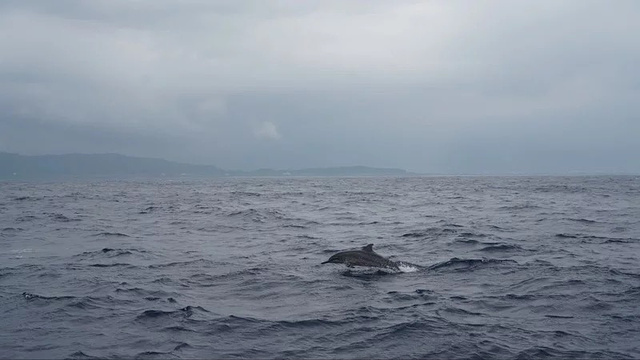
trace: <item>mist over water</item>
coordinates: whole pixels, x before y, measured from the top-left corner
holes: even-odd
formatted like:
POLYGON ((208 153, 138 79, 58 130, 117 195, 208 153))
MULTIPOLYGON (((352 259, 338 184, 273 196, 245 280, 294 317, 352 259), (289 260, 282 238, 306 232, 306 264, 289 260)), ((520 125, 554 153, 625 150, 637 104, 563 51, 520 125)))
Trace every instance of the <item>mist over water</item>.
POLYGON ((236 358, 398 358, 421 357, 450 358, 640 358, 640 179, 636 177, 376 177, 372 178, 221 178, 205 180, 119 181, 48 183, 0 183, 0 358, 236 358), (377 253, 407 264, 394 274, 376 269, 348 269, 342 265, 319 265, 339 250, 372 244, 377 253))

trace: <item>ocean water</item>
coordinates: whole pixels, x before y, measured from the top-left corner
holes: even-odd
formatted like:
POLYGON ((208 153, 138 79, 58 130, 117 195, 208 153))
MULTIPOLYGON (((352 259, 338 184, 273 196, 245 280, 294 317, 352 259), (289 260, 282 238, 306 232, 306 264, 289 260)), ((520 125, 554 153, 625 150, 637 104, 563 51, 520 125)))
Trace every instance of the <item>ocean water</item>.
POLYGON ((115 181, 36 183, 0 183, 0 358, 485 358, 510 359, 573 358, 640 358, 640 177, 375 177, 371 178, 220 178, 203 180, 115 181), (425 267, 391 272, 320 263, 339 250, 371 244, 379 254, 425 267))

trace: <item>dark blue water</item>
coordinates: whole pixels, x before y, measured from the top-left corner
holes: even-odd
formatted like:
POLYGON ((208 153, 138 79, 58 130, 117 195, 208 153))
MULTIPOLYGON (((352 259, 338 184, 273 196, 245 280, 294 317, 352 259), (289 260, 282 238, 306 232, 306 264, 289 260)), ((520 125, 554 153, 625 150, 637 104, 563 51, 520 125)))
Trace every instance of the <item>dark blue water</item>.
POLYGON ((126 357, 149 358, 514 358, 640 358, 640 179, 636 177, 428 177, 420 178, 272 178, 175 181, 125 181, 0 184, 0 358, 55 358, 126 357), (419 271, 387 274, 370 268, 349 270, 342 265, 318 265, 336 251, 370 244, 382 255, 428 267, 419 271))

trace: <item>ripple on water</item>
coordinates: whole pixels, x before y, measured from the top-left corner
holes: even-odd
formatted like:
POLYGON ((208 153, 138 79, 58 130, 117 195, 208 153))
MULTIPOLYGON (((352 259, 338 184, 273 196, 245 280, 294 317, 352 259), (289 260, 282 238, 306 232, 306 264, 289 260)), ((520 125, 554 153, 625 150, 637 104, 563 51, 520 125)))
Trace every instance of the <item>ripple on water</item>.
POLYGON ((5 250, 0 251, 0 311, 2 315, 1 358, 286 358, 640 358, 638 327, 640 236, 638 231, 640 183, 636 178, 551 177, 237 178, 194 179, 187 176, 178 179, 0 184, 0 236, 5 250), (318 266, 329 254, 375 242, 405 271, 318 266))

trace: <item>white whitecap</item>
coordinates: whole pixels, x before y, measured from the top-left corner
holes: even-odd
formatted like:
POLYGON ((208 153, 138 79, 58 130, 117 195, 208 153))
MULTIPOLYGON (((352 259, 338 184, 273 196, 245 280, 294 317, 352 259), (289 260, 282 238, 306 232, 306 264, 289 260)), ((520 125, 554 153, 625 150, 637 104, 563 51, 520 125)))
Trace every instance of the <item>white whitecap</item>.
POLYGON ((417 272, 419 269, 419 267, 409 263, 402 262, 398 262, 397 264, 400 271, 404 273, 417 272))

